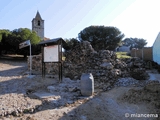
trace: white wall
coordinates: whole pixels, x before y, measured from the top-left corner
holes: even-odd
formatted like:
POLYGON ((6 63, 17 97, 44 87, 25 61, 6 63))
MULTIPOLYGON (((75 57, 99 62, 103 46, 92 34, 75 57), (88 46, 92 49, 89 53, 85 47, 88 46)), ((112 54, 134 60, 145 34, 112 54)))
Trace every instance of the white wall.
POLYGON ((122 46, 118 48, 119 50, 117 51, 122 52, 130 52, 130 46, 122 46))
POLYGON ((159 33, 153 45, 153 61, 158 63, 159 65, 160 63, 160 33, 159 33))

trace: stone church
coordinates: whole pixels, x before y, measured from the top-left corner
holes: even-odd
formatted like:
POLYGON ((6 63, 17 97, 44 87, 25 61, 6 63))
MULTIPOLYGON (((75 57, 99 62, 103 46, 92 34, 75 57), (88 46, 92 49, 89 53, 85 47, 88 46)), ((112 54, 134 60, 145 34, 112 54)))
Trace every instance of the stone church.
POLYGON ((41 17, 39 12, 38 13, 38 10, 36 15, 34 19, 33 17, 32 24, 32 31, 35 31, 37 34, 41 39, 42 40, 44 40, 44 21, 41 17))

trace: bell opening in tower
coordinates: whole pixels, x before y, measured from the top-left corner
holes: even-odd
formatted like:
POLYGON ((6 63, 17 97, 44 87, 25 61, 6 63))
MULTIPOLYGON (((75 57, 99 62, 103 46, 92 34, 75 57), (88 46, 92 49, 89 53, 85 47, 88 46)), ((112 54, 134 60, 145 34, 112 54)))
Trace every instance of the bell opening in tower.
POLYGON ((38 26, 40 26, 40 21, 38 19, 38 26))

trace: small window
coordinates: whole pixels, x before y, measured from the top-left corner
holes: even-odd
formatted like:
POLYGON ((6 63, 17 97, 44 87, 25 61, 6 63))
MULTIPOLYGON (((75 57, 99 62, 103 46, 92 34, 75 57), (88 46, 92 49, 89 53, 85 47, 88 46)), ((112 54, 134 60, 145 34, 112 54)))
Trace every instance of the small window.
POLYGON ((38 26, 40 26, 40 21, 38 19, 38 26))

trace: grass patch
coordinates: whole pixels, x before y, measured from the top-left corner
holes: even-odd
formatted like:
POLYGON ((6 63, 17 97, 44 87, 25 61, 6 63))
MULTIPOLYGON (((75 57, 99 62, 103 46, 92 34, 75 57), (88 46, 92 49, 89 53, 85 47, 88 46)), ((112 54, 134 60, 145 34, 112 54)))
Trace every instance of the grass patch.
MULTIPOLYGON (((131 56, 127 55, 127 52, 116 52, 117 58, 120 59, 127 58, 131 58, 131 56)), ((65 61, 65 58, 67 57, 62 56, 62 60, 65 61)))
POLYGON ((127 52, 116 52, 117 58, 120 59, 127 58, 131 58, 131 56, 127 55, 127 52))

